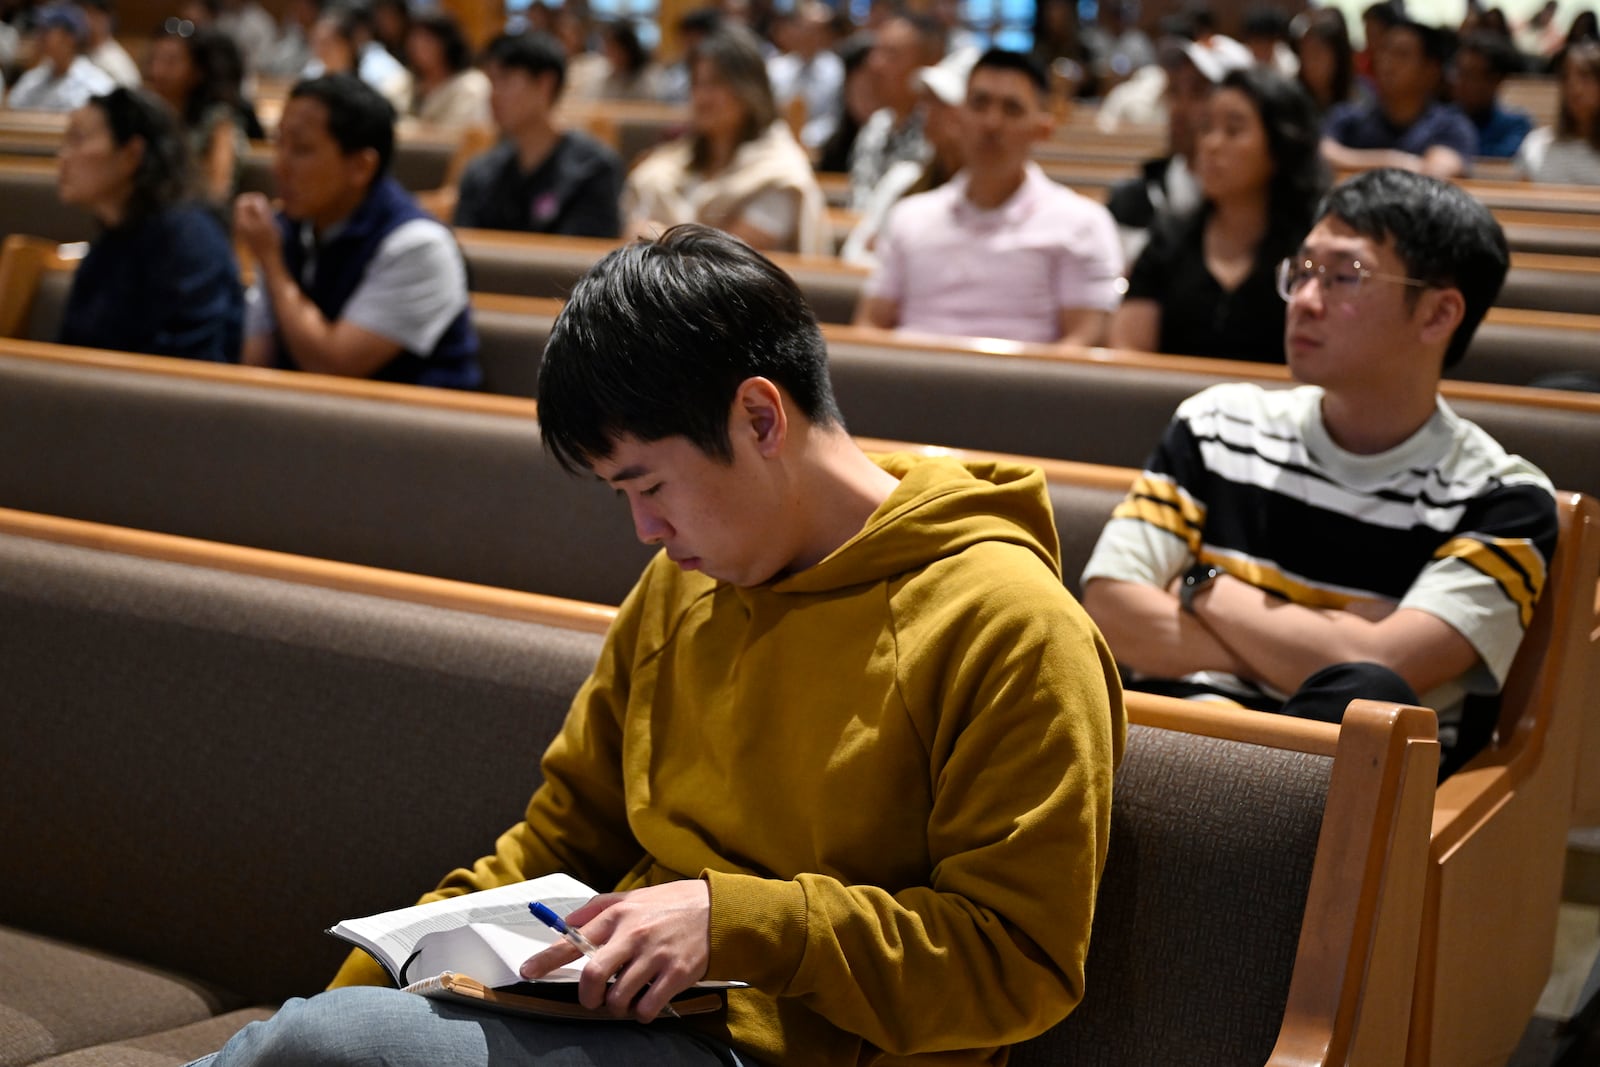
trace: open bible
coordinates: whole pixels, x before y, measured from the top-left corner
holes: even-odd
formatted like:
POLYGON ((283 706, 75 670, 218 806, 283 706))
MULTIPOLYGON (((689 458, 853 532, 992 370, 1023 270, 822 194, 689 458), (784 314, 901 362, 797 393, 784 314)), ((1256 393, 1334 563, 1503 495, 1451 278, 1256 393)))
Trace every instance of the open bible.
MULTIPOLYGON (((597 894, 593 889, 568 876, 559 874, 338 923, 327 932, 361 947, 377 960, 401 989, 433 998, 467 1001, 487 1008, 548 1017, 602 1020, 612 1016, 583 1007, 577 1000, 577 980, 586 961, 581 959, 531 983, 520 978, 519 967, 529 958, 563 939, 529 913, 528 904, 538 900, 563 917, 597 894)), ((674 998, 672 1007, 680 1015, 720 1010, 725 1002, 725 990, 742 983, 702 982, 674 998)))

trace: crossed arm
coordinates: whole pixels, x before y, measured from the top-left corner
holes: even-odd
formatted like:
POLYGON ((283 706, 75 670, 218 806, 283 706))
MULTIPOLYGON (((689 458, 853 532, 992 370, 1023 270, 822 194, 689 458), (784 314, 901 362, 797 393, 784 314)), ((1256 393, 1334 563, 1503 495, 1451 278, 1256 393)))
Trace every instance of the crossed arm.
POLYGON ((1229 575, 1221 575, 1194 598, 1192 613, 1182 611, 1174 592, 1144 584, 1105 578, 1092 579, 1085 588, 1084 605, 1105 633, 1120 662, 1143 673, 1172 678, 1203 670, 1222 671, 1255 681, 1282 693, 1293 693, 1315 671, 1336 663, 1362 661, 1379 663, 1395 671, 1421 694, 1467 672, 1479 659, 1477 651, 1462 634, 1440 618, 1420 610, 1358 604, 1347 610, 1319 608, 1292 603, 1229 575))

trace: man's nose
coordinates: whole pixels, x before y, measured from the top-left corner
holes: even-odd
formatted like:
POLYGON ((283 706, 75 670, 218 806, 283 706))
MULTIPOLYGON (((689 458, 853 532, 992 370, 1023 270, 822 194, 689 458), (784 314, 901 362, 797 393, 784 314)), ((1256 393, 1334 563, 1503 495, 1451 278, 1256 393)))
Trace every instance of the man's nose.
POLYGON ((654 545, 663 543, 671 531, 671 526, 640 499, 629 502, 637 538, 646 545, 654 545))

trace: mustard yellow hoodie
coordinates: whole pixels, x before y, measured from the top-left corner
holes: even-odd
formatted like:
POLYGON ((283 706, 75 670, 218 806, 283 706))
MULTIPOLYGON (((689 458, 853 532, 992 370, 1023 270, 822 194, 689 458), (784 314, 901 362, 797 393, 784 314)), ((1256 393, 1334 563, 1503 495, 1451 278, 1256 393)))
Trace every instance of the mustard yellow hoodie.
MULTIPOLYGON (((1105 642, 1060 580, 1057 543, 1043 477, 1036 469, 896 455, 878 460, 902 481, 859 534, 812 568, 753 589, 734 588, 656 557, 622 607, 595 670, 543 761, 544 783, 492 854, 448 876, 426 901, 560 871, 618 890, 697 876, 710 884, 710 978, 743 979, 753 988, 732 993, 726 1016, 692 1022, 770 1065, 1003 1064, 1005 1048, 1060 1021, 1081 999, 1093 904, 1106 853, 1114 765, 1120 759, 1126 723, 1115 668, 1105 642)), ((358 951, 333 984, 385 983, 383 971, 358 951)))

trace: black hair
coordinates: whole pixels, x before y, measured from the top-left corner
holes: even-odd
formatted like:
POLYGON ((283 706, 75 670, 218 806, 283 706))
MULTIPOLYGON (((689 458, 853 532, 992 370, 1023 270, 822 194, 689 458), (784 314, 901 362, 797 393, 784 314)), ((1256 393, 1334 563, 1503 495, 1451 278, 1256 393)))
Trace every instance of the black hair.
POLYGON ((1508 40, 1496 32, 1488 30, 1477 30, 1464 35, 1458 45, 1457 52, 1472 52, 1479 55, 1485 60, 1496 77, 1504 78, 1519 71, 1521 67, 1520 56, 1508 40))
POLYGON ((1402 17, 1388 26, 1385 34, 1397 31, 1410 32, 1416 36, 1420 42, 1425 60, 1439 64, 1441 67, 1448 63, 1454 53, 1455 39, 1454 34, 1444 29, 1402 17))
POLYGON ((602 34, 616 44, 627 60, 626 70, 615 72, 632 77, 637 75, 650 63, 652 56, 640 39, 636 25, 630 19, 616 19, 603 25, 602 34))
POLYGON ((687 12, 678 20, 677 27, 679 33, 708 35, 718 30, 723 24, 723 15, 717 7, 702 7, 687 12))
POLYGON ((445 65, 453 73, 460 73, 472 65, 472 51, 457 19, 448 12, 421 13, 410 20, 408 31, 422 30, 435 38, 441 46, 445 65))
POLYGON ((1017 72, 1026 76, 1036 89, 1041 99, 1047 98, 1049 91, 1049 80, 1042 65, 1029 54, 999 48, 990 48, 979 57, 972 67, 972 73, 985 69, 1017 72))
POLYGON ((552 98, 559 97, 565 83, 567 65, 564 50, 554 37, 541 30, 516 34, 504 34, 491 41, 485 52, 485 60, 507 68, 521 69, 534 78, 547 73, 554 75, 555 87, 552 98))
POLYGON ((1251 8, 1246 12, 1242 21, 1242 34, 1244 38, 1260 37, 1283 41, 1288 40, 1290 20, 1284 12, 1276 8, 1260 6, 1251 8))
MULTIPOLYGON (((1324 43, 1334 54, 1335 68, 1327 107, 1348 101, 1351 96, 1355 77, 1354 54, 1345 17, 1338 8, 1319 8, 1306 13, 1296 41, 1297 56, 1307 38, 1314 38, 1324 43)), ((1302 85, 1306 84, 1302 68, 1300 78, 1302 85)))
POLYGON ((212 106, 221 102, 241 118, 244 107, 242 84, 244 73, 243 57, 237 44, 228 34, 213 27, 198 27, 190 33, 170 32, 164 35, 181 42, 200 79, 184 101, 181 118, 190 127, 197 126, 212 106))
POLYGON ((386 173, 393 157, 395 114, 393 107, 378 91, 353 75, 340 73, 296 82, 289 94, 288 100, 306 98, 322 103, 327 113, 328 132, 346 156, 370 148, 378 154, 378 165, 374 173, 374 183, 386 173))
MULTIPOLYGON (((1386 29, 1406 20, 1399 6, 1391 0, 1381 0, 1363 9, 1360 17, 1364 21, 1371 19, 1378 22, 1386 29)), ((1367 41, 1368 48, 1377 42, 1367 41)))
POLYGON ((186 141, 176 115, 166 103, 148 91, 119 87, 103 95, 93 97, 87 102, 102 113, 113 141, 120 148, 137 138, 143 142, 144 148, 124 214, 124 224, 134 223, 184 200, 190 195, 190 159, 186 141))
POLYGON ((741 382, 762 376, 785 390, 806 417, 818 425, 843 425, 828 374, 826 346, 811 310, 794 280, 760 253, 723 232, 696 223, 673 227, 656 240, 628 244, 607 254, 581 277, 550 333, 538 378, 539 417, 545 448, 567 471, 576 473, 611 454, 620 436, 651 442, 682 435, 708 456, 725 463, 733 456, 728 430, 730 406, 741 382))
POLYGON ((1283 247, 1285 254, 1291 254, 1310 229, 1312 216, 1329 182, 1329 170, 1320 152, 1321 131, 1314 102, 1302 84, 1261 65, 1230 71, 1219 84, 1218 89, 1234 89, 1249 98, 1262 123, 1274 169, 1269 187, 1268 240, 1283 247))
POLYGON ((1215 33, 1217 29, 1215 16, 1209 4, 1204 2, 1189 4, 1183 11, 1197 35, 1215 33))
MULTIPOLYGON (((1451 368, 1462 359, 1475 331, 1499 293, 1509 268, 1509 250, 1503 230, 1485 205, 1458 186, 1442 180, 1395 169, 1380 169, 1363 173, 1337 186, 1321 204, 1317 219, 1335 218, 1371 241, 1391 240, 1408 276, 1438 287, 1454 287, 1462 293, 1466 309, 1445 353, 1443 367, 1451 368)), ((1414 289, 1409 299, 1418 298, 1414 289)))

